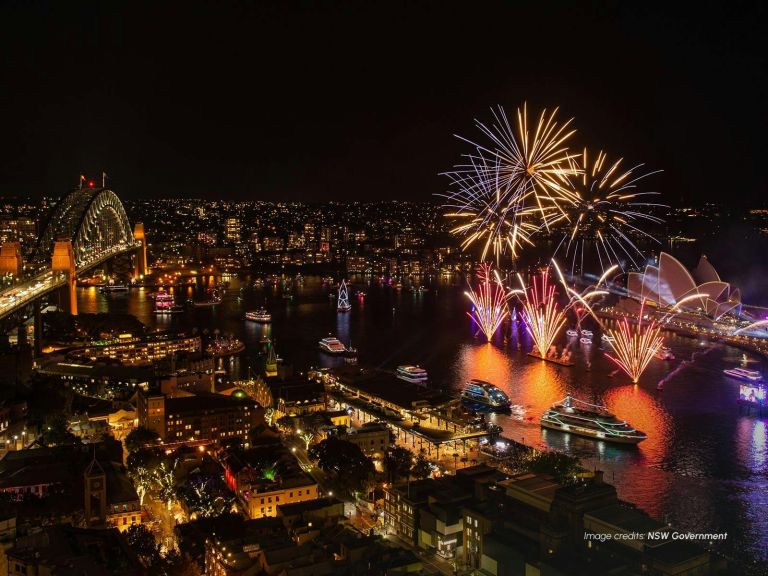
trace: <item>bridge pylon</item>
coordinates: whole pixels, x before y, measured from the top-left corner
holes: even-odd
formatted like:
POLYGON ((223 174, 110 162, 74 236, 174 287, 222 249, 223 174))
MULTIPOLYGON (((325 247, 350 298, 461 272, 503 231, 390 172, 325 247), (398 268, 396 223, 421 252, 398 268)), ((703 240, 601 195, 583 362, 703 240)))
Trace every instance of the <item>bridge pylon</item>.
POLYGON ((140 242, 140 246, 136 249, 134 260, 134 276, 138 278, 147 274, 148 273, 147 262, 146 239, 143 223, 141 222, 137 222, 134 227, 133 236, 134 234, 134 239, 140 242))
POLYGON ((52 271, 57 272, 65 272, 67 279, 66 287, 69 301, 69 311, 71 315, 77 315, 76 282, 76 265, 73 246, 71 240, 55 240, 52 261, 52 271))
POLYGON ((0 274, 11 274, 16 278, 20 277, 23 267, 23 262, 21 252, 21 247, 20 242, 4 242, 0 248, 0 274))

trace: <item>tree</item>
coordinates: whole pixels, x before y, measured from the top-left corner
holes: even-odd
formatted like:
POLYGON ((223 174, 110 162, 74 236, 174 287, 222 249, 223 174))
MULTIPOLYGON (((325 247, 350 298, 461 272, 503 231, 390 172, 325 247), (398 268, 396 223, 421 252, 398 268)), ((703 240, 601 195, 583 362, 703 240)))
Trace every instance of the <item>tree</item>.
POLYGON ((317 461, 320 468, 335 475, 341 487, 351 492, 360 492, 367 494, 374 487, 375 469, 372 460, 364 455, 358 446, 350 442, 331 437, 311 447, 309 452, 310 458, 317 461))
POLYGON ((411 475, 418 479, 424 479, 430 476, 432 472, 432 465, 426 457, 424 453, 420 452, 416 459, 415 463, 411 469, 411 475))
POLYGON ((178 463, 177 459, 171 464, 165 461, 161 462, 159 467, 155 470, 154 477, 154 481, 158 491, 158 496, 160 500, 166 503, 166 507, 170 511, 176 496, 176 476, 175 474, 178 463))
POLYGON ((155 444, 159 439, 159 434, 153 430, 143 427, 137 427, 128 434, 125 438, 124 443, 126 450, 130 453, 132 453, 148 444, 155 444))
POLYGON ((40 437, 40 443, 46 446, 69 445, 82 443, 81 439, 70 431, 66 417, 62 413, 51 420, 43 433, 40 437))
POLYGON ((158 565, 161 562, 160 549, 151 531, 145 525, 139 524, 129 526, 125 533, 125 537, 128 545, 136 554, 145 566, 150 567, 158 565))
POLYGON ((384 465, 390 482, 393 482, 400 478, 408 477, 410 470, 413 457, 413 453, 409 450, 399 446, 391 445, 384 456, 384 465))
POLYGON ((527 457, 523 465, 527 471, 543 474, 549 474, 555 477, 558 482, 565 482, 571 479, 575 475, 582 471, 579 459, 560 452, 552 451, 542 451, 534 450, 527 457))

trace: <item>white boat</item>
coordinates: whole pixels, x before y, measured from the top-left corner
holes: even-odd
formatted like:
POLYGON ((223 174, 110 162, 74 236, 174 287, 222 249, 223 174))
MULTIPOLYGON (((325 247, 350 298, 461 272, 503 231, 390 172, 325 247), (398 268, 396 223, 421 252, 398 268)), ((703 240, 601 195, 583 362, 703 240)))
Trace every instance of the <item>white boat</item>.
POLYGON ((670 348, 663 345, 655 354, 654 356, 659 359, 668 361, 676 359, 670 348))
POLYGON ((428 377, 427 371, 418 366, 408 365, 403 365, 397 367, 397 377, 402 380, 412 383, 426 385, 428 377))
POLYGON ((103 293, 115 292, 120 291, 126 291, 129 289, 128 285, 122 284, 108 284, 101 286, 99 290, 103 293))
POLYGON ((762 376, 760 372, 737 367, 735 368, 722 370, 725 374, 733 378, 745 381, 752 382, 762 382, 762 376))
POLYGON ((593 342, 591 338, 586 337, 582 337, 581 339, 580 337, 580 343, 587 345, 591 345, 593 342))
POLYGON ((566 332, 569 337, 577 337, 579 334, 579 332, 575 330, 571 329, 570 329, 566 332))
POLYGON ((614 337, 607 334, 603 334, 602 333, 601 338, 603 341, 611 343, 615 341, 615 339, 614 337))
POLYGON ((646 439, 646 434, 633 428, 629 423, 620 420, 603 406, 590 404, 576 399, 567 395, 564 400, 554 405, 542 415, 540 423, 543 428, 557 430, 591 438, 625 444, 636 444, 646 439))
POLYGON ((352 306, 349 301, 348 293, 348 289, 345 281, 343 279, 339 288, 337 304, 337 311, 342 312, 347 312, 351 310, 352 306))
POLYGON ((581 330, 581 335, 586 337, 590 337, 590 339, 593 335, 593 332, 588 330, 581 330))
POLYGON ((319 341, 319 347, 321 351, 328 354, 337 355, 345 354, 347 351, 346 347, 340 342, 337 338, 329 336, 324 338, 319 341))
POLYGON ((271 322, 271 314, 263 307, 258 310, 254 311, 247 311, 245 315, 246 320, 264 324, 271 322))
POLYGON ((154 295, 154 307, 153 309, 154 313, 160 315, 175 314, 183 312, 183 307, 175 304, 175 301, 173 295, 167 292, 161 291, 154 295))

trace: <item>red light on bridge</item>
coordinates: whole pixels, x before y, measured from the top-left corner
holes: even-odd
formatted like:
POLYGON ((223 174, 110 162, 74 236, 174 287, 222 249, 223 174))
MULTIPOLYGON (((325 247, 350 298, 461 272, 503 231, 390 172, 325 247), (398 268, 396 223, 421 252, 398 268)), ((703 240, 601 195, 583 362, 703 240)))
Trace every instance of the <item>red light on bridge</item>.
POLYGON ((95 182, 93 180, 89 180, 88 183, 88 187, 90 188, 94 188, 95 186, 95 182))

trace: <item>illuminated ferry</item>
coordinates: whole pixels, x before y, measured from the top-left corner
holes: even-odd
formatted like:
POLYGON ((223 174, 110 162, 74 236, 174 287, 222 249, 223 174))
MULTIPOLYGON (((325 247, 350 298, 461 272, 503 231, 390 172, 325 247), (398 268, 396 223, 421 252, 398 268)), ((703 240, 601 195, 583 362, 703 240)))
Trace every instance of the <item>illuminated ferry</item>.
POLYGON ((192 305, 195 307, 206 307, 213 306, 221 302, 222 299, 217 289, 207 291, 209 297, 207 300, 199 301, 192 301, 192 305))
POLYGON ((174 314, 183 312, 182 306, 175 304, 174 296, 168 292, 160 291, 154 295, 154 305, 153 309, 154 313, 159 315, 174 314))
POLYGON ((130 288, 125 284, 105 284, 98 289, 103 293, 106 293, 120 291, 126 291, 130 288))
POLYGON ((602 340, 609 343, 613 343, 615 340, 616 339, 612 336, 607 334, 602 334, 601 337, 602 340))
POLYGON ((579 334, 579 332, 575 330, 571 329, 570 329, 566 332, 569 337, 577 337, 579 334))
POLYGON ((543 428, 558 430, 590 438, 625 444, 636 444, 646 439, 646 434, 633 428, 629 423, 620 420, 603 406, 594 405, 576 399, 569 395, 562 401, 554 405, 542 415, 540 423, 543 428))
POLYGON ((263 307, 258 310, 254 311, 247 311, 245 315, 246 320, 264 324, 271 322, 271 314, 263 307))
POLYGON ((737 367, 737 368, 723 370, 724 373, 729 376, 737 379, 752 382, 762 382, 762 376, 760 372, 737 367))
POLYGON ((670 347, 663 346, 655 353, 655 357, 662 360, 673 360, 676 358, 672 352, 670 347))
POLYGON ((428 377, 427 371, 420 367, 409 365, 402 365, 397 368, 397 376, 398 378, 408 382, 422 385, 426 385, 428 377))
POLYGON ((337 338, 329 336, 320 340, 319 345, 320 350, 328 354, 339 355, 346 353, 347 351, 346 347, 337 338))
POLYGON ((495 410, 506 410, 510 408, 511 403, 507 395, 501 389, 490 383, 476 379, 472 379, 467 384, 462 392, 462 397, 466 402, 483 405, 495 410))

